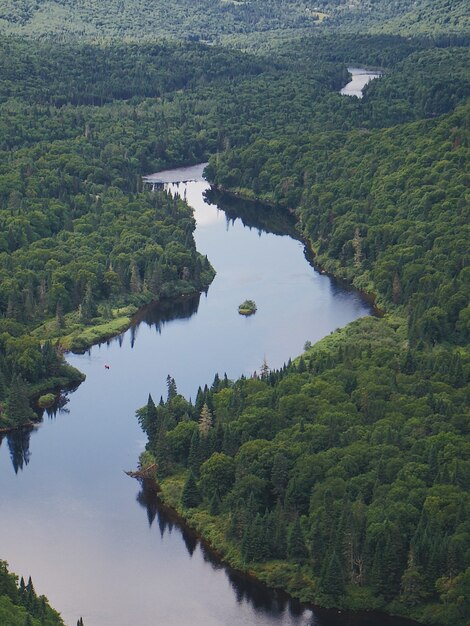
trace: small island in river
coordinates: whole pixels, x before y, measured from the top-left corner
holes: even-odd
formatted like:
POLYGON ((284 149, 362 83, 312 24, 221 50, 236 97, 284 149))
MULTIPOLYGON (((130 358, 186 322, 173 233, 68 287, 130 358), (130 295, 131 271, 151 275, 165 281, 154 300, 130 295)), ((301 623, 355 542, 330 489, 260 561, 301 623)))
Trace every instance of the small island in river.
POLYGON ((252 300, 245 300, 244 302, 239 305, 238 310, 239 314, 247 316, 253 315, 257 311, 257 307, 254 301, 252 300))

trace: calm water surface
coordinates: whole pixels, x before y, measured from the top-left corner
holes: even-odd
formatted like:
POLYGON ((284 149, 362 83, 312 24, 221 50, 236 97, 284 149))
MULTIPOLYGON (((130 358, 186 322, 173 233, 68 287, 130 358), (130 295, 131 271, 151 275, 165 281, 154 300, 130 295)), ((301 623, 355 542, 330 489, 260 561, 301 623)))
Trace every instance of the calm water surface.
POLYGON ((242 220, 227 217, 226 213, 202 199, 208 184, 202 179, 202 166, 178 171, 173 179, 194 181, 174 186, 195 209, 197 248, 208 256, 218 273, 207 294, 141 313, 140 323, 120 337, 80 355, 70 355, 69 361, 86 374, 86 380, 55 415, 45 415, 44 423, 30 435, 19 434, 4 439, 0 447, 0 556, 8 561, 13 571, 25 576, 32 575, 38 593, 45 593, 70 626, 82 615, 86 626, 259 625, 263 624, 342 626, 347 624, 379 626, 388 622, 381 618, 353 620, 332 614, 314 614, 219 566, 190 533, 178 526, 166 512, 158 509, 153 493, 122 472, 134 468, 146 441, 135 419, 135 409, 144 404, 150 391, 157 400, 164 393, 167 373, 175 378, 180 392, 194 398, 199 385, 211 383, 216 372, 234 377, 259 369, 265 357, 270 367, 279 367, 290 357, 300 353, 306 340, 314 341, 354 319, 370 313, 368 305, 354 292, 341 290, 330 279, 313 270, 306 260, 300 242, 260 230, 264 215, 247 211, 242 220), (237 315, 238 304, 247 297, 255 300, 259 308, 255 316, 248 318, 237 315))
POLYGON ((351 81, 339 92, 343 95, 355 96, 359 98, 363 98, 363 90, 367 83, 376 78, 377 78, 383 75, 380 73, 367 70, 363 68, 352 67, 348 67, 348 70, 352 77, 351 81))

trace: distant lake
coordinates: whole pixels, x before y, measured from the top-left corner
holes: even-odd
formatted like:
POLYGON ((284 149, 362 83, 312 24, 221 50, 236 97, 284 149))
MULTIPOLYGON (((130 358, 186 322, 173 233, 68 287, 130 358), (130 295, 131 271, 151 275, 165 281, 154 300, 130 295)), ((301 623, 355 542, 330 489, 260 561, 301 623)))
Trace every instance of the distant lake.
POLYGON ((370 71, 363 68, 352 67, 348 67, 348 71, 352 76, 351 80, 340 92, 342 95, 355 96, 359 98, 363 98, 363 89, 373 79, 381 77, 383 73, 370 71))
POLYGON ((61 406, 45 415, 44 423, 31 433, 17 433, 3 439, 0 449, 0 554, 19 575, 32 576, 37 592, 46 594, 70 626, 82 615, 86 626, 249 626, 278 625, 355 626, 402 626, 407 622, 371 615, 352 617, 344 613, 312 611, 220 565, 189 531, 158 505, 154 492, 126 476, 122 470, 134 469, 146 441, 135 417, 135 410, 146 402, 150 391, 156 401, 166 393, 166 375, 174 376, 179 392, 194 399, 199 385, 211 384, 216 372, 233 378, 259 370, 264 358, 272 369, 300 353, 306 340, 314 342, 356 318, 372 313, 370 307, 359 293, 344 288, 312 268, 301 242, 275 233, 295 232, 293 222, 286 216, 255 205, 229 201, 210 193, 210 205, 203 198, 209 187, 202 177, 202 165, 167 173, 167 180, 192 181, 169 186, 172 193, 178 191, 194 208, 197 225, 195 236, 198 250, 209 258, 218 273, 207 293, 146 308, 136 317, 135 325, 126 333, 81 355, 69 355, 69 361, 88 376, 76 392, 62 398, 61 406), (238 305, 247 298, 255 300, 258 312, 249 318, 238 315, 238 305))

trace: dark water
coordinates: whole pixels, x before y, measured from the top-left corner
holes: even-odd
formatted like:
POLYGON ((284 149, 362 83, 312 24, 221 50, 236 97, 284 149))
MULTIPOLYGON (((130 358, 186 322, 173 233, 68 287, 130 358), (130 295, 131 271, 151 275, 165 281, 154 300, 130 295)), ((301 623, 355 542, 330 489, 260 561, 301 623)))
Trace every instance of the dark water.
MULTIPOLYGON (((178 188, 195 208, 198 225, 196 235, 198 250, 207 254, 218 273, 207 294, 141 312, 138 325, 118 338, 95 348, 85 355, 70 355, 70 362, 88 375, 84 384, 62 401, 61 408, 46 415, 43 424, 31 433, 18 433, 3 440, 0 447, 0 554, 19 575, 32 576, 38 593, 45 593, 70 626, 82 615, 86 626, 259 625, 263 624, 342 626, 348 624, 377 626, 388 623, 382 618, 352 620, 332 614, 314 613, 220 566, 188 530, 179 526, 168 512, 158 508, 154 493, 123 474, 123 470, 133 469, 146 442, 134 416, 135 409, 145 403, 150 390, 156 399, 165 392, 165 376, 172 374, 181 393, 194 398, 199 384, 211 383, 216 372, 234 377, 259 369, 265 357, 270 367, 278 367, 302 350, 305 340, 314 341, 370 310, 358 294, 341 290, 328 278, 314 271, 305 259, 302 245, 298 241, 259 230, 266 221, 266 213, 244 209, 243 221, 234 218, 234 206, 228 208, 231 218, 218 208, 205 204, 201 196, 208 185, 201 179, 201 167, 183 171, 180 178, 198 180, 178 188), (248 319, 237 314, 238 304, 247 297, 256 300, 258 312, 248 319)), ((273 222, 273 231, 291 228, 279 214, 273 222)))

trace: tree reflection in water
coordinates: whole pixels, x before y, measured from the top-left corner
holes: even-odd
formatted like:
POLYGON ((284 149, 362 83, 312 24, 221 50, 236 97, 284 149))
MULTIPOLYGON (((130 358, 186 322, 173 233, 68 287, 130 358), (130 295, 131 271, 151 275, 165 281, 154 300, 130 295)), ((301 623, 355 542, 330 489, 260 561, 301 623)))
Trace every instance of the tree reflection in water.
POLYGON ((29 428, 23 428, 25 429, 20 429, 7 434, 6 437, 10 453, 10 456, 15 473, 16 474, 26 466, 29 462, 31 454, 30 451, 30 441, 31 433, 33 429, 29 428))
POLYGON ((382 626, 421 626, 415 622, 392 617, 385 614, 341 611, 332 609, 313 608, 291 598, 285 592, 269 588, 255 579, 224 565, 214 551, 190 528, 183 522, 173 510, 163 504, 158 498, 158 487, 153 480, 141 480, 141 488, 135 500, 146 510, 149 525, 151 527, 156 517, 162 539, 167 530, 170 534, 174 528, 181 536, 191 558, 199 545, 204 561, 210 563, 215 570, 223 569, 235 594, 238 604, 250 604, 256 612, 273 617, 273 623, 282 615, 290 615, 296 622, 305 626, 377 626, 378 622, 382 626))

